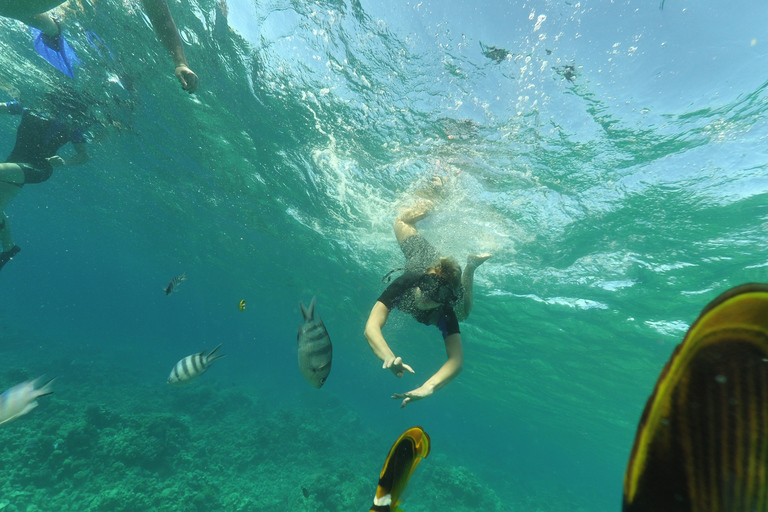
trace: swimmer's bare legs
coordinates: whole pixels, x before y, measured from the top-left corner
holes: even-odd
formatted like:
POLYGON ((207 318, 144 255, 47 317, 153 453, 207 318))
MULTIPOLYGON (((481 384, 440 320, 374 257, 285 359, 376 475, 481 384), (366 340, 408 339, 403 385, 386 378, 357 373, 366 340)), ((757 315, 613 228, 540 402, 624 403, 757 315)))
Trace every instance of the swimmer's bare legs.
POLYGON ((394 230, 397 241, 400 245, 405 239, 419 233, 415 226, 416 223, 427 216, 429 212, 434 206, 432 202, 427 200, 422 200, 401 212, 394 221, 394 230))
POLYGON ((484 254, 472 254, 467 256, 467 263, 462 275, 463 301, 454 307, 459 322, 465 320, 469 315, 472 309, 473 303, 473 282, 475 270, 483 263, 493 255, 486 253, 484 254))
POLYGON ((419 233, 414 224, 427 216, 434 207, 433 199, 439 198, 444 192, 443 187, 448 180, 448 176, 442 177, 436 174, 434 174, 428 183, 414 192, 417 197, 416 202, 413 206, 408 207, 399 214, 394 223, 394 230, 398 243, 402 243, 404 239, 419 233))
POLYGON ((56 37, 59 33, 59 29, 51 17, 47 12, 65 2, 61 0, 6 0, 0 3, 0 16, 12 18, 22 22, 27 25, 38 29, 44 32, 47 36, 56 37))
POLYGON ((30 21, 20 20, 30 26, 37 28, 50 37, 57 37, 60 31, 59 27, 47 13, 44 13, 33 16, 30 21))

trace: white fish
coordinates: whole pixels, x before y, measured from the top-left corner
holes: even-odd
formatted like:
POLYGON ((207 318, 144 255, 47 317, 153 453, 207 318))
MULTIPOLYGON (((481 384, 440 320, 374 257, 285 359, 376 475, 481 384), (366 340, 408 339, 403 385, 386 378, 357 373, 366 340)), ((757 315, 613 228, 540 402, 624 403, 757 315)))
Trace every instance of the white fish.
POLYGON ((206 356, 204 351, 199 353, 188 356, 180 360, 174 367, 168 379, 168 384, 180 386, 187 384, 201 375, 206 371, 213 361, 226 355, 213 355, 221 347, 221 343, 206 356))
POLYGON ((36 386, 42 377, 21 383, 5 391, 0 397, 0 425, 16 419, 28 413, 38 405, 36 398, 54 393, 51 387, 55 378, 48 381, 38 388, 36 386))
POLYGON ((300 306, 304 321, 298 332, 298 362, 301 373, 310 384, 317 388, 321 388, 325 382, 331 370, 332 356, 332 344, 328 333, 320 317, 314 320, 315 297, 314 296, 308 309, 300 301, 300 306))

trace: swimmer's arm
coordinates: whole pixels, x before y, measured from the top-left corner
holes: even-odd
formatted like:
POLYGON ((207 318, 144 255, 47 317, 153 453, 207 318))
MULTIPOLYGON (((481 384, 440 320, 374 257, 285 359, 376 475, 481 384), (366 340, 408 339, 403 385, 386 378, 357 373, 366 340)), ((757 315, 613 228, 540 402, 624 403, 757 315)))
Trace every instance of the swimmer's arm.
POLYGON ((388 318, 389 310, 382 302, 378 301, 373 307, 365 326, 364 335, 375 355, 384 362, 389 358, 394 358, 395 356, 393 352, 388 345, 382 334, 382 329, 388 318))
POLYGON ((175 66, 188 66, 187 61, 177 27, 172 16, 166 0, 142 0, 142 4, 152 24, 156 34, 165 48, 171 55, 175 66))
POLYGON ((420 387, 414 390, 404 393, 396 393, 391 397, 394 399, 403 399, 401 406, 402 409, 410 402, 420 400, 429 396, 446 385, 462 371, 463 363, 463 351, 461 339, 459 332, 445 337, 445 344, 448 359, 438 371, 420 387))
POLYGON ((364 333, 369 345, 377 357, 383 361, 382 368, 390 370, 397 378, 402 378, 405 372, 416 373, 409 365, 404 363, 401 357, 396 357, 386 342, 384 338, 381 330, 387 321, 389 310, 382 302, 377 301, 372 310, 369 316, 364 333))
POLYGON ((89 154, 87 148, 87 143, 83 142, 78 143, 73 143, 76 153, 75 155, 65 160, 65 165, 80 165, 85 163, 90 159, 89 154))
POLYGON ((52 167, 79 165, 86 163, 89 159, 89 155, 87 151, 87 143, 73 143, 76 153, 75 155, 69 158, 65 159, 57 155, 55 155, 46 159, 52 167))
POLYGON ((446 337, 444 341, 446 349, 447 360, 439 370, 429 379, 421 387, 429 391, 429 394, 440 389, 446 385, 462 371, 463 367, 463 348, 460 333, 455 333, 446 337))
POLYGON ((195 92, 198 86, 198 77, 189 67, 183 48, 181 39, 178 30, 165 0, 141 0, 157 35, 166 49, 171 55, 175 66, 174 73, 184 90, 190 93, 195 92))

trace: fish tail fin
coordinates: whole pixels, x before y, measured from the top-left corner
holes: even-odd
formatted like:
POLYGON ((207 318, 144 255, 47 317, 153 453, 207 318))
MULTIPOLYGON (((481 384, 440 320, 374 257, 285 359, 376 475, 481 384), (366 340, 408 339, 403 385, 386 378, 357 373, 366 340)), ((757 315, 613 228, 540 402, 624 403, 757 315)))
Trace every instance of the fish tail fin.
MULTIPOLYGON (((50 379, 36 389, 36 394, 38 397, 52 394, 54 392, 52 388, 53 383, 58 377, 53 377, 55 378, 50 379)), ((38 381, 42 379, 42 376, 35 380, 35 386, 38 381)))
POLYGON ((316 299, 316 296, 313 296, 312 301, 307 309, 302 302, 299 303, 303 317, 305 321, 312 321, 314 317, 314 311, 316 299))
POLYGON ((215 360, 226 356, 226 354, 224 354, 214 355, 218 349, 223 345, 221 344, 220 344, 214 348, 206 357, 207 364, 208 363, 210 363, 215 360))

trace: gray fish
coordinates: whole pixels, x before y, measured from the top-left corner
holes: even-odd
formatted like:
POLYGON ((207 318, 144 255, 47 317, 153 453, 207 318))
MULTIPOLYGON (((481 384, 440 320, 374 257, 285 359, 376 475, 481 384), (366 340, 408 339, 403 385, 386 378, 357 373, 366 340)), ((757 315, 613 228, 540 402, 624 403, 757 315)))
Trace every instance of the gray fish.
POLYGON ((168 379, 168 384, 179 386, 187 384, 204 373, 212 363, 217 359, 225 356, 224 354, 220 355, 213 355, 221 347, 221 343, 206 356, 204 351, 199 353, 188 356, 180 360, 174 367, 168 379))
POLYGON ((298 331, 298 357, 299 369, 306 380, 316 388, 321 388, 325 382, 331 370, 332 354, 332 346, 330 337, 319 315, 315 322, 314 318, 315 298, 314 296, 308 309, 300 301, 300 306, 304 321, 298 331))

